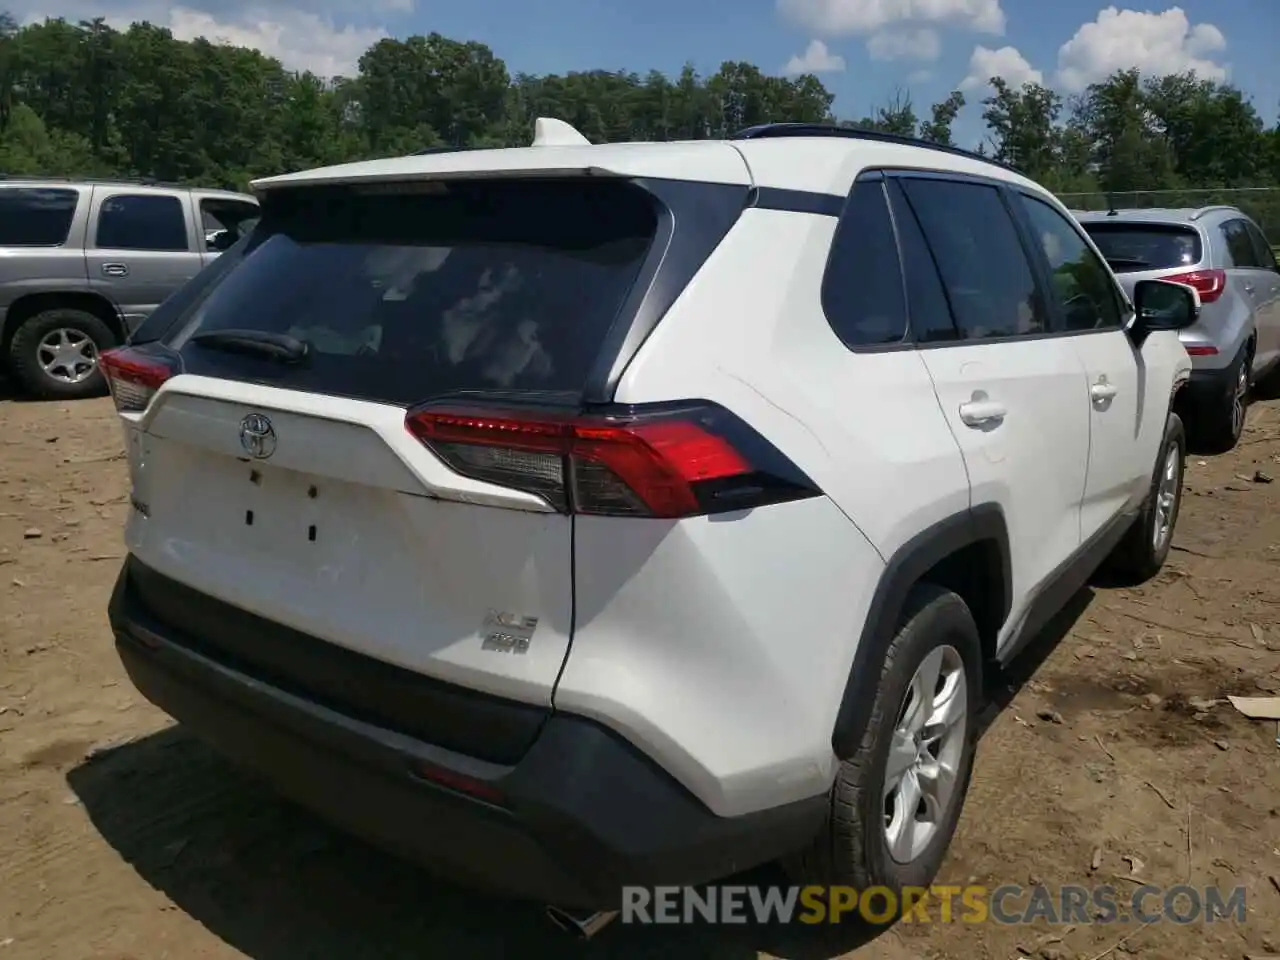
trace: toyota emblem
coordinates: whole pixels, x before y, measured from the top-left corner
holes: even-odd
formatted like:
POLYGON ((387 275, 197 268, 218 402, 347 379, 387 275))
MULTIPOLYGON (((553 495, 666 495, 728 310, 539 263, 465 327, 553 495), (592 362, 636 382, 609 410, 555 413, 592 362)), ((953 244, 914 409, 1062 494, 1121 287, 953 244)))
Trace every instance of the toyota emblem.
POLYGON ((276 449, 277 437, 271 421, 263 414, 251 413, 242 419, 239 431, 240 442, 244 450, 254 459, 266 459, 272 456, 276 449))

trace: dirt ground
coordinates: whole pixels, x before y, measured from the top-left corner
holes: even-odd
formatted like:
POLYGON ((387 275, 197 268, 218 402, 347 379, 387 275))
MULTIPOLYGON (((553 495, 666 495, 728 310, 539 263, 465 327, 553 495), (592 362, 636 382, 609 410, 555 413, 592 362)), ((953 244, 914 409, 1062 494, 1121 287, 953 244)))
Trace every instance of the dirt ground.
POLYGON ((104 612, 122 551, 127 474, 109 401, 37 404, 0 399, 0 960, 136 960, 252 957, 256 960, 348 960, 453 955, 486 958, 519 954, 734 958, 805 957, 1095 960, 1099 957, 1207 960, 1280 952, 1280 855, 1280 754, 1275 724, 1246 720, 1218 697, 1280 691, 1280 481, 1280 407, 1256 404, 1242 445, 1224 457, 1191 459, 1175 549, 1162 576, 1142 588, 1086 590, 1011 675, 1008 702, 992 706, 963 820, 940 880, 948 883, 1113 884, 1125 892, 1142 883, 1244 886, 1249 910, 1245 923, 1045 926, 900 925, 868 943, 857 929, 822 939, 810 929, 613 927, 584 948, 549 926, 538 907, 476 897, 345 837, 278 800, 187 737, 131 689, 114 655, 104 612))

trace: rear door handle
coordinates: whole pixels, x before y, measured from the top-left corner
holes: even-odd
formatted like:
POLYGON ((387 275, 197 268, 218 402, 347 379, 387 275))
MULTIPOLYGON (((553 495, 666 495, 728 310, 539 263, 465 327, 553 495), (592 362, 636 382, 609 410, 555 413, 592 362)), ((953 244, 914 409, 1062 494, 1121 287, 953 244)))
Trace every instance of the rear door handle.
POLYGON ((101 267, 101 271, 104 275, 114 277, 123 277, 127 276, 129 271, 127 265, 123 263, 104 263, 101 267))
POLYGON ((963 423, 972 427, 978 427, 1000 423, 1007 416, 1007 410, 1003 404, 989 399, 975 399, 959 405, 959 415, 963 423))
POLYGON ((1091 398, 1097 402, 1107 401, 1113 399, 1117 394, 1117 388, 1104 380, 1093 384, 1090 389, 1091 398))

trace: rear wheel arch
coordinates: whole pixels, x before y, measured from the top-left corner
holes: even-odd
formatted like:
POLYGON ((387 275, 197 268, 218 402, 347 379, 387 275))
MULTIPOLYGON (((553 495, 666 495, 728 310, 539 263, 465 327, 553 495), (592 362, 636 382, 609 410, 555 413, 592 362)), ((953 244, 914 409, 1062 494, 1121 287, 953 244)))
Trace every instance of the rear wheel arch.
POLYGON ((17 329, 28 320, 44 312, 55 309, 75 309, 91 313, 103 321, 116 337, 118 342, 123 342, 126 337, 125 325, 119 312, 109 300, 98 294, 81 291, 56 291, 27 294, 15 300, 9 307, 6 313, 3 329, 0 333, 0 351, 6 351, 17 329))
POLYGON ((986 660, 994 661, 997 634, 1009 614, 1012 597, 1012 581, 1008 530, 1002 508, 989 502, 940 520, 911 539, 890 557, 873 595, 841 702, 831 743, 837 757, 848 757, 856 750, 868 721, 884 657, 898 629, 913 587, 926 582, 956 593, 967 603, 978 627, 986 660))

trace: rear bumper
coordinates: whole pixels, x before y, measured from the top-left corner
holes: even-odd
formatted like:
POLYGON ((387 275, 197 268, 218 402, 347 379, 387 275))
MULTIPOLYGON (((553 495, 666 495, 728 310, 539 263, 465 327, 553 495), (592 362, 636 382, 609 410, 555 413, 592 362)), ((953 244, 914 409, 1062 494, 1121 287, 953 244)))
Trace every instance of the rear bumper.
POLYGON ((1194 411, 1217 406, 1227 401, 1235 388, 1235 384, 1230 366, 1217 369, 1201 369, 1193 366, 1188 382, 1178 392, 1176 402, 1178 413, 1190 416, 1194 411))
POLYGON ((802 847, 814 836, 827 812, 825 796, 737 818, 718 818, 661 769, 618 736, 590 720, 552 713, 525 754, 511 765, 476 760, 342 714, 240 672, 184 644, 182 635, 151 616, 132 593, 127 562, 110 603, 110 612, 118 653, 133 683, 144 696, 230 758, 258 771, 284 794, 348 830, 456 880, 497 892, 572 907, 604 909, 618 905, 623 885, 695 884, 721 878, 802 847))
POLYGON ((1220 393, 1229 390, 1233 385, 1230 377, 1228 368, 1198 368, 1193 365, 1188 382, 1183 389, 1199 393, 1220 393))

